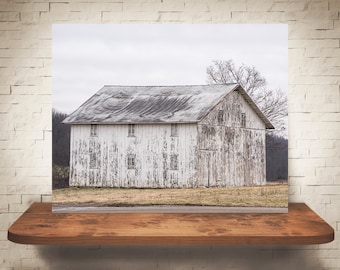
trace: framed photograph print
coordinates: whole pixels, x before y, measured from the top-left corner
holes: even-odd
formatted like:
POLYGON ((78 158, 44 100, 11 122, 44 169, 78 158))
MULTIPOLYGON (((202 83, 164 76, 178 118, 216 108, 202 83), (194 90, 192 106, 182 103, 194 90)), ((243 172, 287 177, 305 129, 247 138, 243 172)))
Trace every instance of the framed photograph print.
POLYGON ((63 25, 53 25, 53 211, 119 211, 136 212, 140 211, 191 212, 288 212, 288 200, 287 62, 288 50, 287 39, 288 29, 286 24, 207 24, 203 25, 171 24, 63 25))

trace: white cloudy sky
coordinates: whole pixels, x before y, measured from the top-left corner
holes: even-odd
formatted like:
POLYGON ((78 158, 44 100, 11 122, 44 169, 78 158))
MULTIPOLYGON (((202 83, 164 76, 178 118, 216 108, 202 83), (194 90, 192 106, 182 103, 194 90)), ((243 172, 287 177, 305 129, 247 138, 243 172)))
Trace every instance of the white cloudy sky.
POLYGON ((160 24, 156 25, 148 24, 82 25, 78 24, 64 25, 53 25, 53 107, 63 112, 69 113, 73 111, 96 92, 104 85, 167 85, 190 84, 206 84, 206 67, 212 64, 212 60, 224 60, 233 59, 236 64, 244 64, 256 67, 267 80, 270 88, 287 90, 288 50, 288 26, 281 24, 272 25, 208 24, 204 25, 172 24, 160 24))

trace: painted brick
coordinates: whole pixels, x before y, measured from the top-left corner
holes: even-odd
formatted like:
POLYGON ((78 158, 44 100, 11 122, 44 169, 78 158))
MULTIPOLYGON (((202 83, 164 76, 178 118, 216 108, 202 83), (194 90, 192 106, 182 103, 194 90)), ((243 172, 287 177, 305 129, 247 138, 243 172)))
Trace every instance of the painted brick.
POLYGON ((0 149, 5 150, 19 150, 26 147, 30 146, 30 145, 35 142, 27 141, 19 141, 10 140, 6 141, 0 141, 0 149))
POLYGON ((0 212, 3 213, 8 212, 9 204, 16 203, 21 203, 21 196, 19 195, 2 195, 1 197, 0 208, 0 212))
POLYGON ((17 168, 15 169, 15 173, 17 177, 32 177, 30 176, 37 177, 51 177, 52 175, 50 168, 46 167, 38 167, 34 169, 30 168, 17 168))
MULTIPOLYGON (((298 140, 297 143, 297 148, 301 148, 302 149, 306 148, 308 149, 317 147, 320 145, 325 148, 327 148, 331 149, 335 148, 335 142, 332 140, 298 140)), ((325 160, 324 159, 320 159, 320 161, 322 160, 325 164, 325 160)))
MULTIPOLYGON (((186 14, 188 13, 178 12, 160 12, 159 15, 159 21, 164 22, 183 22, 187 21, 187 20, 190 15, 186 14)), ((192 14, 191 15, 191 21, 194 22, 211 22, 212 18, 210 13, 204 12, 206 13, 192 14)))
MULTIPOLYGON (((18 181, 13 183, 13 185, 8 185, 7 188, 7 192, 11 194, 17 195, 20 194, 20 195, 25 194, 51 194, 52 188, 51 189, 51 184, 46 185, 47 182, 51 182, 51 178, 43 178, 42 176, 36 184, 28 182, 33 178, 26 178, 21 181, 21 183, 18 181), (27 184, 24 183, 27 182, 27 184)), ((9 207, 20 207, 21 210, 25 207, 20 204, 19 206, 12 205, 9 207)), ((27 209, 27 205, 26 207, 25 211, 27 209)))
MULTIPOLYGON (((141 12, 149 10, 153 10, 153 7, 158 7, 158 9, 162 7, 163 3, 164 2, 156 3, 151 1, 151 2, 134 1, 131 1, 127 2, 123 2, 122 5, 121 11, 126 12, 141 12)), ((182 3, 181 11, 184 7, 184 3, 182 3)), ((173 9, 175 10, 169 10, 175 12, 179 10, 173 9)), ((166 11, 165 7, 164 9, 163 7, 163 11, 166 11)))
MULTIPOLYGON (((29 269, 27 268, 22 268, 21 265, 21 261, 20 263, 21 258, 37 258, 38 254, 39 251, 37 249, 33 250, 29 249, 30 248, 26 245, 20 245, 9 242, 9 249, 12 250, 13 250, 13 252, 9 252, 8 257, 9 260, 16 260, 15 264, 13 265, 14 269, 29 269)), ((45 268, 40 268, 38 264, 35 268, 36 269, 43 269, 45 268)), ((41 260, 37 259, 37 263, 41 260)), ((35 269, 33 268, 28 268, 31 269, 35 269)))
POLYGON ((210 10, 209 3, 203 2, 186 2, 188 3, 184 3, 184 9, 179 10, 181 11, 185 11, 193 13, 204 12, 209 12, 210 10))
POLYGON ((14 130, 14 126, 13 122, 9 119, 7 118, 9 118, 7 113, 3 114, 0 114, 0 119, 1 125, 4 131, 5 130, 14 130))
POLYGON ((331 149, 317 148, 314 148, 310 149, 310 156, 313 158, 331 158, 336 156, 338 151, 337 149, 331 149))
MULTIPOLYGON (((325 76, 321 75, 317 76, 307 76, 295 75, 293 78, 293 74, 291 79, 290 77, 289 81, 293 81, 297 84, 304 84, 307 80, 309 85, 325 85, 338 84, 340 83, 340 79, 339 76, 325 76)), ((327 111, 330 112, 337 112, 337 110, 335 111, 332 109, 331 109, 327 111)), ((319 112, 321 111, 316 110, 315 112, 319 112)))
POLYGON ((48 203, 52 202, 52 195, 48 195, 53 191, 50 189, 48 193, 50 193, 47 195, 42 195, 41 199, 43 203, 48 203))
POLYGON ((43 65, 43 61, 42 59, 38 59, 20 58, 15 58, 17 59, 11 58, 0 58, 0 67, 17 67, 15 66, 24 67, 42 67, 43 65))
POLYGON ((185 21, 187 17, 181 12, 160 12, 159 15, 159 21, 162 22, 183 22, 185 21))
MULTIPOLYGON (((38 38, 36 39, 20 39, 13 41, 12 42, 11 48, 22 49, 45 49, 50 47, 50 41, 48 40, 43 40, 38 38)), ((7 46, 3 46, 4 48, 8 48, 8 44, 5 45, 7 46)))
POLYGON ((29 206, 33 203, 36 202, 41 202, 41 195, 39 194, 35 195, 37 194, 33 194, 25 195, 26 194, 22 195, 22 204, 26 204, 24 205, 29 206))
POLYGON ((260 11, 262 12, 267 11, 271 11, 274 4, 275 4, 273 1, 269 0, 263 0, 265 1, 259 0, 247 0, 247 12, 260 11))
POLYGON ((19 20, 19 12, 0 11, 0 21, 3 22, 15 22, 19 20))
MULTIPOLYGON (((12 49, 6 48, 4 49, 0 49, 0 52, 1 58, 5 58, 22 57, 29 57, 30 55, 30 50, 26 49, 12 49)), ((3 72, 6 68, 2 68, 1 72, 2 70, 3 72)), ((16 70, 13 68, 9 69, 11 70, 16 70)), ((14 71, 12 75, 15 75, 14 71)), ((10 68, 7 68, 8 69, 10 68)))
POLYGON ((321 120, 319 121, 332 122, 338 122, 340 118, 339 112, 333 112, 335 113, 320 114, 319 119, 321 120))
POLYGON ((27 10, 36 11, 49 11, 49 3, 43 2, 37 2, 39 1, 36 2, 31 4, 25 5, 25 9, 27 10))
POLYGON ((307 176, 306 173, 308 173, 308 175, 315 175, 315 170, 312 168, 307 169, 305 166, 305 160, 301 159, 291 159, 288 161, 289 171, 289 175, 292 176, 296 177, 303 176, 307 176))
POLYGON ((20 15, 20 20, 22 23, 29 24, 35 24, 39 22, 40 20, 40 12, 36 11, 38 12, 21 12, 20 15))
POLYGON ((290 2, 287 1, 283 2, 275 2, 271 8, 270 7, 270 11, 283 11, 288 12, 297 11, 301 11, 305 10, 305 3, 301 1, 294 1, 290 2))
MULTIPOLYGON (((325 164, 326 162, 325 166, 332 167, 338 167, 340 163, 340 157, 336 157, 332 158, 329 158, 325 160, 325 164)), ((336 148, 339 149, 339 145, 337 145, 336 148)))
POLYGON ((298 22, 293 22, 289 24, 289 35, 291 38, 295 38, 294 33, 296 32, 300 34, 301 37, 307 33, 315 33, 315 36, 317 36, 318 30, 330 30, 334 28, 334 20, 317 20, 319 21, 311 20, 304 20, 306 21, 298 22))
POLYGON ((23 11, 27 10, 34 11, 49 11, 49 4, 46 0, 46 2, 39 1, 33 2, 35 1, 27 1, 26 3, 23 1, 12 1, 6 4, 2 2, 4 2, 4 0, 2 0, 0 4, 0 10, 3 11, 23 11))
MULTIPOLYGON (((292 113, 293 117, 294 115, 294 120, 291 121, 298 122, 337 122, 339 119, 339 115, 336 113, 328 113, 326 114, 314 112, 312 113, 292 113)), ((325 86, 324 87, 324 89, 328 89, 331 87, 325 86)), ((321 86, 316 86, 322 90, 323 87, 321 86)), ((312 88, 315 86, 311 85, 310 88, 312 88)), ((305 91, 305 93, 308 93, 308 91, 305 91)), ((335 88, 337 88, 336 85, 335 88)))
POLYGON ((330 0, 328 1, 329 3, 329 9, 332 10, 340 10, 340 4, 338 0, 330 0))
POLYGON ((0 192, 0 194, 12 194, 10 193, 4 192, 7 187, 8 183, 13 179, 15 179, 15 168, 11 167, 6 167, 2 165, 1 167, 0 165, 0 185, 2 188, 2 192, 0 192), (5 189, 3 188, 4 186, 5 188, 5 189))
POLYGON ((61 2, 59 3, 55 2, 51 2, 49 6, 49 9, 51 18, 52 18, 57 21, 67 19, 67 13, 69 12, 70 8, 69 3, 67 2, 61 2))
POLYGON ((52 101, 50 96, 42 95, 36 95, 32 94, 34 95, 14 95, 8 96, 10 95, 5 95, 1 98, 12 104, 17 104, 22 108, 22 112, 30 107, 31 107, 31 110, 36 112, 40 112, 40 106, 39 108, 33 107, 31 105, 32 104, 51 104, 52 101))
POLYGON ((32 269, 36 268, 37 263, 40 266, 38 267, 42 267, 41 269, 45 268, 45 269, 49 267, 49 262, 41 259, 37 259, 36 255, 34 258, 28 258, 30 257, 24 258, 23 257, 20 261, 22 269, 32 269))
POLYGON ((259 11, 253 12, 244 12, 232 11, 232 20, 239 23, 283 23, 285 20, 285 13, 283 12, 263 12, 259 11))
POLYGON ((122 11, 123 7, 123 3, 118 1, 116 2, 88 2, 90 3, 82 2, 70 2, 69 5, 69 11, 72 11, 89 12, 90 10, 95 12, 106 11, 122 11))
POLYGON ((23 95, 39 93, 39 87, 35 86, 12 86, 12 94, 15 95, 23 95))
MULTIPOLYGON (((28 40, 33 40, 38 42, 41 41, 45 41, 52 38, 50 28, 46 28, 46 23, 45 25, 44 23, 45 28, 35 23, 31 22, 27 23, 23 21, 22 26, 20 31, 20 35, 18 39, 21 41, 28 40)), ((50 45, 45 42, 42 43, 38 45, 40 45, 39 49, 44 48, 49 48, 52 46, 50 45), (46 47, 41 46, 46 44, 46 47)), ((23 48, 26 49, 28 48, 23 48)))
MULTIPOLYGON (((0 37, 3 44, 7 44, 7 45, 12 42, 10 41, 13 40, 19 39, 20 35, 20 31, 18 30, 7 30, 7 29, 3 31, 0 31, 0 37)), ((0 27, 2 23, 0 21, 0 27)), ((8 49, 8 46, 7 48, 4 49, 8 49)), ((12 47, 11 49, 13 49, 12 47)))
POLYGON ((318 252, 318 254, 322 256, 322 257, 329 258, 338 258, 338 255, 337 250, 324 250, 320 249, 318 252))
MULTIPOLYGON (((231 17, 232 11, 245 11, 246 9, 246 2, 244 1, 226 1, 222 2, 218 2, 213 4, 214 5, 209 5, 209 3, 201 3, 200 6, 201 4, 203 11, 206 7, 206 12, 205 10, 206 15, 209 15, 214 22, 227 22, 231 20, 231 17)), ((196 16, 202 14, 202 12, 196 12, 190 8, 188 4, 186 4, 185 7, 186 11, 190 14, 194 13, 196 16)))
POLYGON ((339 269, 340 262, 339 253, 340 222, 339 211, 340 204, 339 185, 339 146, 340 77, 339 73, 340 39, 339 35, 340 23, 339 17, 340 5, 339 0, 311 1, 258 0, 224 1, 210 0, 203 2, 188 0, 109 1, 59 0, 48 1, 34 0, 3 0, 0 4, 0 67, 0 205, 8 212, 0 214, 0 257, 1 269, 72 269, 111 268, 124 269, 140 268, 151 269, 199 269, 203 268, 212 269, 295 269, 339 269), (41 247, 18 245, 6 240, 8 226, 34 201, 51 201, 50 175, 51 171, 51 128, 50 113, 51 61, 43 58, 51 58, 51 23, 102 23, 177 22, 190 23, 194 22, 225 23, 289 23, 289 109, 290 113, 289 136, 289 184, 289 202, 305 202, 336 229, 336 240, 329 244, 323 245, 279 248, 275 247, 230 248, 224 247, 163 247, 159 248, 105 247, 88 248, 76 247, 41 247))
POLYGON ((222 10, 218 10, 218 11, 212 13, 212 21, 219 23, 230 23, 232 19, 232 12, 227 12, 222 10))
MULTIPOLYGON (((326 178, 330 175, 332 175, 336 177, 340 177, 340 172, 338 168, 336 167, 323 167, 319 168, 316 168, 316 176, 322 178, 326 178)), ((337 192, 340 194, 340 191, 337 192)), ((331 183, 334 184, 336 183, 331 183)))
MULTIPOLYGON (((5 21, 7 22, 0 22, 0 31, 14 31, 19 29, 20 23, 16 21, 14 22, 9 22, 5 21)), ((3 40, 3 43, 8 44, 8 40, 3 40)))
POLYGON ((310 39, 312 40, 304 39, 300 40, 292 39, 290 40, 289 38, 288 43, 288 47, 291 48, 339 48, 340 46, 339 39, 330 39, 316 40, 310 39))
MULTIPOLYGON (((316 40, 331 39, 337 39, 338 37, 338 29, 334 29, 330 24, 330 29, 308 29, 304 30, 302 29, 296 29, 291 33, 293 38, 298 39, 312 39, 316 40)), ((332 22, 329 23, 332 24, 332 22)))
POLYGON ((307 5, 308 10, 321 10, 328 11, 329 9, 329 1, 310 1, 307 5))
MULTIPOLYGON (((156 10, 159 12, 179 12, 184 11, 187 5, 189 10, 190 8, 197 10, 201 12, 206 10, 202 9, 202 5, 200 3, 194 2, 171 1, 149 2, 142 2, 136 1, 138 2, 124 2, 123 5, 123 11, 145 11, 156 10)), ((205 6, 204 3, 203 6, 205 6)))
POLYGON ((97 24, 102 22, 102 12, 93 10, 88 10, 90 11, 82 12, 69 12, 68 14, 68 18, 67 22, 70 23, 81 23, 86 24, 90 18, 92 22, 97 24))
POLYGON ((340 135, 340 131, 335 129, 335 130, 331 128, 328 129, 323 131, 320 131, 320 137, 321 139, 332 140, 338 140, 340 135))
POLYGON ((159 13, 157 12, 122 12, 124 13, 116 12, 103 12, 103 22, 157 22, 159 19, 159 13))
POLYGON ((241 0, 237 1, 231 1, 215 2, 209 6, 211 11, 213 13, 218 10, 233 11, 247 11, 247 0, 241 0))
POLYGON ((290 48, 288 51, 288 58, 289 62, 295 62, 303 60, 305 56, 305 51, 306 51, 305 47, 301 48, 290 48))
MULTIPOLYGON (((45 76, 51 76, 51 70, 47 69, 48 68, 26 67, 17 67, 16 70, 16 76, 18 76, 21 78, 37 78, 45 76)), ((30 51, 41 50, 39 49, 30 49, 30 51)), ((39 83, 39 81, 38 81, 33 85, 38 85, 39 83)), ((46 52, 47 51, 51 51, 49 50, 42 50, 46 52)), ((21 84, 24 85, 28 85, 26 84, 21 84)), ((14 84, 17 85, 19 84, 14 84)))
MULTIPOLYGON (((315 176, 309 176, 307 179, 307 177, 300 182, 301 185, 304 186, 315 186, 317 187, 327 185, 333 185, 334 183, 334 177, 319 178, 321 177, 319 176, 313 175, 315 176)), ((313 159, 309 159, 310 161, 315 160, 313 159)), ((321 193, 320 195, 322 195, 321 193)), ((325 195, 324 193, 323 195, 325 195)))
POLYGON ((313 11, 315 10, 311 11, 293 12, 286 12, 286 18, 289 22, 291 20, 295 21, 314 20, 312 19, 317 20, 321 19, 323 20, 327 19, 332 20, 337 20, 339 17, 338 11, 334 10, 328 11, 319 10, 313 11))
POLYGON ((288 150, 288 154, 289 158, 294 158, 292 159, 300 158, 309 157, 309 149, 297 148, 299 149, 290 149, 288 150))
POLYGON ((301 186, 299 185, 303 184, 303 182, 305 179, 305 177, 301 176, 303 177, 299 177, 291 176, 289 178, 289 188, 291 188, 295 186, 301 186))

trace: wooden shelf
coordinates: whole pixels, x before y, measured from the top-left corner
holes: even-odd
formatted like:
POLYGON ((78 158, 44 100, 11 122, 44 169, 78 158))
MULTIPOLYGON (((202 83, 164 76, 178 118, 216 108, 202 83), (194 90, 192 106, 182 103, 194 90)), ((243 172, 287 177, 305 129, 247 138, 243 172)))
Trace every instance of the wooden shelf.
POLYGON ((334 230, 308 207, 304 204, 290 204, 288 213, 280 214, 262 214, 208 213, 185 213, 181 214, 169 213, 51 213, 51 203, 35 203, 8 229, 8 239, 14 242, 24 244, 55 245, 175 245, 295 245, 318 244, 334 241, 334 230))

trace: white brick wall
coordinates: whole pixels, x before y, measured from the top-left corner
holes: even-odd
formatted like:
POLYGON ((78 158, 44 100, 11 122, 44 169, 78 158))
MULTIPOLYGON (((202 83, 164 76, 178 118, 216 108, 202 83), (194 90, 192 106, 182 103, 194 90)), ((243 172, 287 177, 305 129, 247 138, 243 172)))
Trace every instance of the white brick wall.
POLYGON ((297 0, 293 1, 277 0, 208 0, 204 1, 188 0, 108 0, 104 1, 88 0, 1 0, 0 5, 0 220, 0 269, 224 269, 340 269, 340 75, 340 0, 297 0), (289 148, 290 202, 305 202, 335 229, 335 241, 329 244, 310 246, 286 247, 101 247, 28 246, 15 244, 7 241, 7 228, 34 201, 50 201, 51 195, 51 23, 137 23, 168 22, 199 23, 289 23, 289 148))

